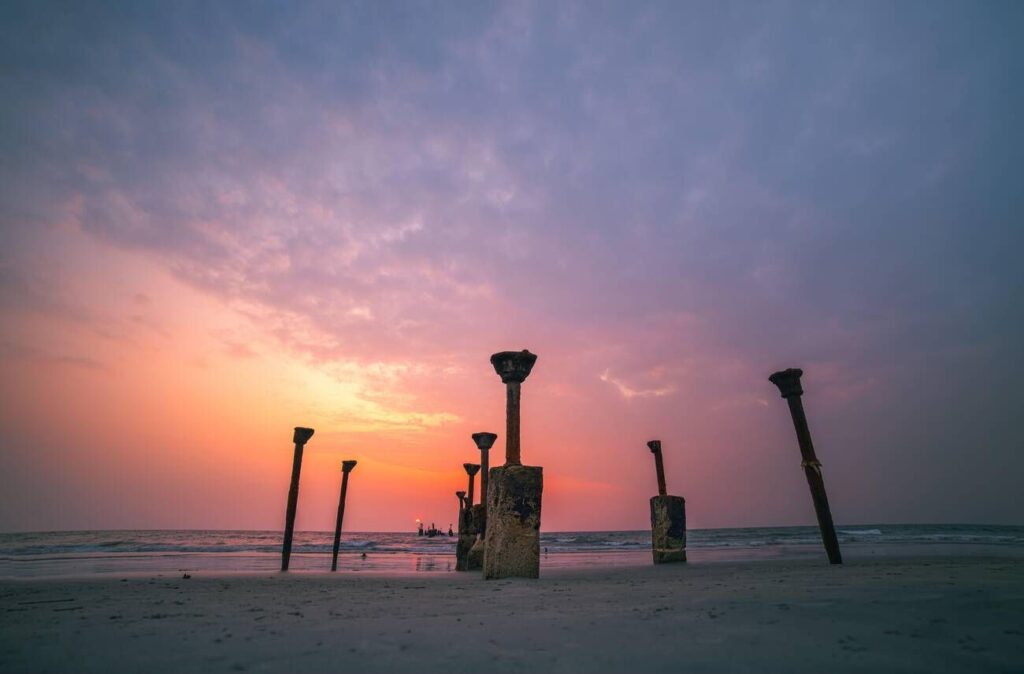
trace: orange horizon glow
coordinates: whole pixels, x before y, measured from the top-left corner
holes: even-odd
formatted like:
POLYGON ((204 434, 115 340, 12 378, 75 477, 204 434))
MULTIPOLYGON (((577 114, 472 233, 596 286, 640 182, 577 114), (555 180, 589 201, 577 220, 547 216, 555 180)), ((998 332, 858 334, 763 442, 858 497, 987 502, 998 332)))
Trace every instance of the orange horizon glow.
POLYGON ((853 3, 825 12, 652 3, 641 11, 620 2, 591 13, 557 3, 500 3, 460 9, 351 3, 248 8, 246 17, 196 4, 152 3, 127 12, 105 3, 38 3, 6 8, 0 173, 0 531, 80 529, 282 529, 296 425, 316 429, 304 453, 296 529, 333 531, 343 459, 358 460, 348 485, 345 531, 408 531, 412 521, 456 522, 464 462, 480 461, 471 433, 495 432, 491 466, 504 463, 505 391, 488 360, 495 351, 528 349, 539 357, 522 390, 522 461, 544 469, 544 531, 647 529, 656 480, 647 440, 662 440, 669 493, 685 497, 690 528, 815 523, 788 409, 766 377, 787 366, 804 368, 805 405, 836 523, 1020 523, 1017 476, 1024 472, 1019 392, 1024 198, 1017 177, 1016 34, 984 3, 882 11, 853 3), (964 24, 991 33, 976 42, 964 24))

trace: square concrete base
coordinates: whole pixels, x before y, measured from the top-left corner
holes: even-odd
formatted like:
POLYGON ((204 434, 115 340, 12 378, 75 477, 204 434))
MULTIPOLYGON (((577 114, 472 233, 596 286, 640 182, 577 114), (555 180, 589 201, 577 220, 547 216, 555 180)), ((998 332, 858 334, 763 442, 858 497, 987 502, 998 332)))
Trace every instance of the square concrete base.
POLYGON ((480 564, 473 565, 471 558, 471 550, 476 542, 483 514, 483 507, 480 503, 463 510, 459 523, 459 532, 456 547, 456 571, 476 570, 481 568, 480 564))
POLYGON ((467 565, 469 570, 478 570, 483 568, 485 549, 485 539, 478 536, 475 541, 468 554, 468 561, 467 565))
POLYGON ((652 497, 650 501, 651 515, 653 558, 655 564, 686 561, 686 532, 685 501, 682 497, 666 495, 652 497))
POLYGON ((484 579, 513 577, 538 578, 540 558, 539 534, 543 480, 541 467, 508 465, 491 469, 489 479, 487 518, 484 558, 484 579))

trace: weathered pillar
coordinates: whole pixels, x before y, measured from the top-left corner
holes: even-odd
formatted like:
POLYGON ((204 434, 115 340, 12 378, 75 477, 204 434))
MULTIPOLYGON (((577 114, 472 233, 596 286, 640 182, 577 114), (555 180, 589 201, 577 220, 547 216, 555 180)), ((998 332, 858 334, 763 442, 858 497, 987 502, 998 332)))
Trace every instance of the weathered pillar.
POLYGON ((479 531, 476 539, 468 554, 468 568, 473 569, 482 569, 485 550, 485 541, 486 531, 489 463, 489 451, 497 437, 495 433, 481 432, 471 436, 481 453, 481 497, 480 501, 481 509, 479 517, 479 531))
POLYGON ((294 449, 293 465, 287 503, 285 528, 282 551, 282 571, 288 571, 294 531, 294 523, 296 511, 302 458, 304 446, 314 433, 314 428, 295 427, 293 435, 294 449))
POLYGON ((520 447, 520 384, 529 376, 537 356, 525 350, 519 352, 503 352, 492 355, 490 361, 506 386, 506 464, 490 470, 486 507, 487 527, 484 557, 484 578, 524 577, 539 578, 539 535, 543 481, 542 467, 521 466, 520 447))
POLYGON ((333 573, 337 568, 337 562, 340 546, 340 542, 344 513, 347 491, 347 487, 349 474, 358 463, 354 460, 347 460, 342 462, 342 482, 338 507, 334 540, 331 570, 333 573))
POLYGON ((792 368, 774 373, 769 377, 769 381, 778 387, 783 398, 787 400, 795 428, 802 457, 802 464, 810 489, 824 546, 831 564, 842 564, 841 554, 822 477, 821 465, 816 456, 802 403, 803 390, 801 384, 802 370, 792 368))
POLYGON ((497 438, 497 434, 486 432, 478 432, 471 435, 474 442, 481 453, 481 503, 485 506, 484 513, 486 519, 486 509, 488 485, 489 461, 489 451, 497 438))
POLYGON ((474 497, 474 490, 475 476, 482 466, 477 464, 465 463, 463 466, 466 472, 469 477, 467 497, 467 506, 470 507, 473 505, 474 497))
POLYGON ((456 571, 467 571, 475 568, 480 569, 479 565, 475 567, 470 563, 470 552, 477 538, 479 531, 479 515, 482 506, 469 506, 467 498, 462 504, 459 515, 459 530, 456 545, 456 571))
POLYGON ((653 560, 655 564, 686 561, 686 534, 685 501, 683 497, 667 495, 661 445, 660 440, 651 440, 647 444, 655 458, 659 494, 651 498, 650 503, 653 560))
POLYGON ((476 541, 480 530, 480 523, 482 506, 473 505, 475 476, 482 466, 476 464, 466 463, 463 466, 468 476, 468 490, 465 500, 465 506, 461 515, 459 531, 459 536, 456 547, 456 570, 472 570, 481 568, 479 564, 470 559, 470 552, 476 541))

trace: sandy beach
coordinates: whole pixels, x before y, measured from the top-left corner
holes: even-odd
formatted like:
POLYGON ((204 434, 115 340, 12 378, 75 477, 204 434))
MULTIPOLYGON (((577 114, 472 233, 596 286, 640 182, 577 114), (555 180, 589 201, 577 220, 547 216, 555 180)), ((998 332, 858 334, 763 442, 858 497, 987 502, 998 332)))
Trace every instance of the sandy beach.
POLYGON ((7 672, 222 672, 342 671, 347 672, 507 672, 530 671, 761 672, 765 671, 1016 672, 1024 670, 1024 563, 1011 557, 864 558, 836 568, 815 560, 768 561, 550 570, 539 580, 483 581, 475 574, 398 575, 296 574, 146 576, 10 581, 0 582, 0 670, 7 672))

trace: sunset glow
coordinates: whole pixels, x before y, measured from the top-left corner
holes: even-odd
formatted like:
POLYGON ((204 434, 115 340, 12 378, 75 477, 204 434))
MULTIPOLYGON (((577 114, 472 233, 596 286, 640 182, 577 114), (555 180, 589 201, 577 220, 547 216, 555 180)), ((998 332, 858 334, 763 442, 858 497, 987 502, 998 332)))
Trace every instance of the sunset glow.
POLYGON ((523 460, 544 468, 544 530, 642 530, 657 486, 647 440, 662 439, 670 492, 685 496, 691 528, 814 523, 786 405, 766 377, 778 368, 803 367, 807 409, 837 522, 1020 522, 1024 435, 1018 423, 1024 232, 1016 166, 1023 136, 1007 132, 1020 104, 1013 31, 994 24, 985 50, 957 40, 961 7, 940 18, 928 39, 905 39, 912 17, 863 16, 857 3, 782 18, 767 5, 730 12, 705 5, 701 29, 672 3, 615 18, 561 4, 468 5, 443 20, 426 5, 395 14, 374 3, 340 6, 328 16, 270 4, 243 21, 221 6, 172 11, 171 2, 122 11, 72 4, 46 21, 4 20, 0 183, 0 529, 10 531, 105 528, 279 529, 283 522, 295 425, 317 429, 305 452, 296 527, 333 531, 343 459, 359 460, 347 490, 346 531, 389 531, 457 521, 455 491, 467 485, 462 463, 480 461, 470 433, 495 431, 492 466, 504 462, 505 392, 488 359, 494 351, 528 349, 540 357, 523 390, 523 460), (801 45, 825 31, 830 47, 807 59, 801 45))

